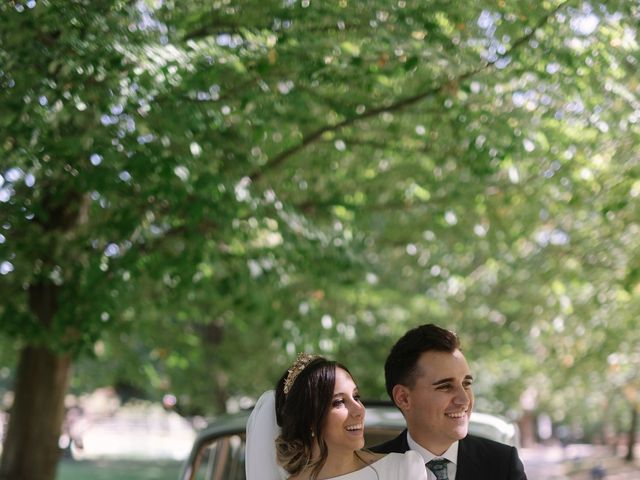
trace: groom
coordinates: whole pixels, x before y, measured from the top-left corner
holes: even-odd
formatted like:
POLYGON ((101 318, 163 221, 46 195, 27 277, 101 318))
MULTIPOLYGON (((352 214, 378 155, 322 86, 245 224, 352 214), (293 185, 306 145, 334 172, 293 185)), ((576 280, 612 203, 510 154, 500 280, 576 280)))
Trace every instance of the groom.
POLYGON ((371 449, 377 453, 405 452, 411 449, 421 453, 427 467, 429 480, 526 480, 526 474, 515 448, 501 443, 467 434, 474 400, 472 388, 473 379, 455 333, 429 323, 410 330, 394 345, 385 363, 385 376, 387 392, 406 419, 407 429, 394 439, 371 449))

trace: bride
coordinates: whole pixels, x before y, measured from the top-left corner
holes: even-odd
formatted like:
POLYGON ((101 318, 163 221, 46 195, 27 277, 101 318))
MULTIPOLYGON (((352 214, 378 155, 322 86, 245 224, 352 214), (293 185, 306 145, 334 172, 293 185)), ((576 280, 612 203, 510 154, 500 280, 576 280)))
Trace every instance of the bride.
POLYGON ((277 383, 275 392, 269 391, 262 395, 250 417, 247 428, 246 465, 247 480, 323 480, 337 478, 341 480, 427 480, 425 465, 420 455, 412 451, 402 454, 379 455, 364 449, 364 427, 365 409, 360 400, 357 386, 347 368, 336 362, 317 356, 300 354, 296 361, 277 383))

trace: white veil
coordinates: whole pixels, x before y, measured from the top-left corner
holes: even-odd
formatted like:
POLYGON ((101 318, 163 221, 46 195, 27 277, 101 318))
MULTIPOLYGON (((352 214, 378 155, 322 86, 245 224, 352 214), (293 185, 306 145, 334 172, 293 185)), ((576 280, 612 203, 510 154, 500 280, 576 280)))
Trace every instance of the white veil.
POLYGON ((249 418, 246 429, 246 448, 245 467, 247 480, 286 480, 289 474, 276 463, 275 441, 281 432, 276 422, 275 403, 275 393, 272 389, 262 394, 255 406, 249 418))

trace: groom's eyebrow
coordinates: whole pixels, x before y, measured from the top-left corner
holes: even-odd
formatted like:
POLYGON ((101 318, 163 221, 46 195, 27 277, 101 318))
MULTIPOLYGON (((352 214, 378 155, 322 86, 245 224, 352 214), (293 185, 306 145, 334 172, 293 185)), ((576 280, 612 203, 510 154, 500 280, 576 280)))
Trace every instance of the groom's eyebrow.
MULTIPOLYGON (((452 377, 448 377, 448 378, 441 379, 434 382, 431 384, 434 386, 440 385, 445 383, 449 383, 454 381, 456 380, 452 377)), ((469 381, 473 381, 473 376, 471 375, 466 375, 463 379, 469 381)))
POLYGON ((441 384, 453 382, 451 381, 455 380, 451 377, 450 377, 439 380, 438 380, 432 383, 433 386, 441 385, 441 384))

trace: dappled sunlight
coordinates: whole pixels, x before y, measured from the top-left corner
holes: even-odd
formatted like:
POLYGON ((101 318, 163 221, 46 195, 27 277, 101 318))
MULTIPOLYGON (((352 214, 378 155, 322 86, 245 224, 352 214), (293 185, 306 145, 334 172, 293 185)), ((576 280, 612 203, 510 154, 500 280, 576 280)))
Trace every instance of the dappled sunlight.
POLYGON ((193 438, 193 428, 173 411, 196 417, 223 413, 233 400, 270 388, 282 368, 301 350, 324 352, 347 364, 371 398, 386 397, 382 367, 391 343, 411 326, 434 321, 459 332, 474 372, 479 406, 522 424, 527 447, 569 433, 574 441, 614 445, 628 433, 639 409, 640 198, 639 162, 638 3, 622 0, 525 2, 287 1, 28 1, 0 2, 0 393, 18 431, 16 449, 27 452, 29 438, 50 439, 39 446, 54 458, 66 391, 93 391, 100 385, 118 385, 137 398, 167 399, 167 411, 151 404, 110 405, 93 417, 84 413, 67 425, 59 444, 78 458, 120 457, 183 458, 193 438))

